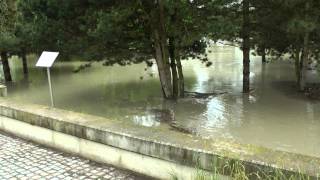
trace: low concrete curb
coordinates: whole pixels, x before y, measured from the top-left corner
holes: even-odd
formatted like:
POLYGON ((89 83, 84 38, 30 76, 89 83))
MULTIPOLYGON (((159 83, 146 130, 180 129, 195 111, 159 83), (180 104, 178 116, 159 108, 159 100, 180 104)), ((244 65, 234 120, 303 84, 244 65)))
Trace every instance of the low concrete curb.
POLYGON ((218 139, 204 139, 168 129, 154 128, 149 128, 132 125, 119 121, 115 121, 100 117, 56 109, 52 109, 44 106, 15 103, 1 98, 0 103, 0 115, 6 117, 1 119, 0 129, 5 130, 32 140, 37 139, 41 143, 85 156, 97 161, 101 161, 155 177, 163 179, 170 179, 170 173, 180 176, 183 179, 191 179, 196 171, 194 167, 199 167, 210 172, 213 162, 215 162, 215 166, 222 167, 228 162, 240 161, 246 166, 246 170, 253 172, 263 169, 268 170, 277 169, 289 174, 299 172, 316 177, 320 171, 320 158, 307 156, 291 153, 271 150, 266 148, 249 145, 245 145, 218 139), (22 130, 29 126, 29 131, 22 130))

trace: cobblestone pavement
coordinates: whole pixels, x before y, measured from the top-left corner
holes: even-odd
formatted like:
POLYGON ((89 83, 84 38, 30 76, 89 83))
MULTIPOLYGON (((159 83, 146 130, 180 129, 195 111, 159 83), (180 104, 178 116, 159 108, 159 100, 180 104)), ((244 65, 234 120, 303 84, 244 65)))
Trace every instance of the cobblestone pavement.
POLYGON ((111 166, 107 166, 78 157, 46 148, 41 146, 6 134, 0 131, 0 180, 13 179, 38 179, 49 179, 56 180, 61 179, 65 180, 74 179, 78 180, 85 179, 114 179, 119 180, 123 179, 128 180, 146 180, 146 177, 140 176, 127 171, 118 169, 111 166))

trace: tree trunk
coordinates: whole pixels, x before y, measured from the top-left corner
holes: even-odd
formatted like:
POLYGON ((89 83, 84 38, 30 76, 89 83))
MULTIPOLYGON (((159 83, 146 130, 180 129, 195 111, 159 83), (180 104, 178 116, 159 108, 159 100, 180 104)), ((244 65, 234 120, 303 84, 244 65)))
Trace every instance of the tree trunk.
POLYGON ((299 89, 300 91, 304 91, 306 86, 306 75, 308 66, 309 48, 309 32, 306 32, 305 34, 303 47, 303 51, 301 60, 300 65, 299 85, 299 89))
POLYGON ((174 37, 170 37, 169 40, 169 49, 170 61, 172 76, 173 95, 173 98, 178 98, 179 94, 179 82, 177 69, 176 62, 175 41, 174 37))
POLYGON ((1 51, 1 59, 3 68, 4 78, 5 76, 5 81, 9 82, 12 81, 11 72, 10 74, 10 69, 9 65, 7 52, 3 51, 2 53, 1 51))
POLYGON ((154 33, 155 39, 154 38, 155 44, 155 57, 157 64, 160 81, 164 97, 165 98, 169 99, 173 97, 172 92, 171 77, 170 66, 165 62, 167 61, 163 55, 164 53, 162 48, 160 38, 159 40, 159 35, 157 30, 156 29, 154 33))
POLYGON ((26 76, 28 73, 28 68, 27 61, 27 57, 25 52, 22 52, 22 58, 23 68, 23 72, 26 76))
MULTIPOLYGON (((304 91, 306 87, 306 75, 308 66, 309 50, 309 40, 310 32, 309 32, 306 30, 304 34, 303 50, 300 64, 301 70, 300 68, 300 73, 299 89, 300 91, 304 91)), ((305 9, 307 13, 308 12, 310 5, 308 1, 307 1, 305 5, 305 9)), ((309 14, 305 13, 305 19, 308 19, 308 15, 309 14)))
POLYGON ((160 19, 159 20, 155 26, 153 31, 154 37, 154 41, 155 55, 159 73, 160 80, 164 96, 164 98, 168 98, 169 99, 173 97, 172 88, 171 74, 168 55, 167 39, 165 31, 164 10, 164 6, 162 0, 157 0, 158 10, 157 19, 160 19))
POLYGON ((249 4, 249 0, 243 0, 243 43, 243 93, 249 93, 250 91, 250 26, 249 28, 250 22, 250 17, 249 4))
POLYGON ((184 84, 184 78, 182 66, 180 56, 180 54, 177 48, 176 53, 176 60, 178 72, 179 78, 179 95, 182 99, 185 95, 184 84))
POLYGON ((266 50, 264 44, 262 47, 262 55, 261 53, 262 59, 262 63, 266 63, 267 62, 266 59, 266 50))
POLYGON ((295 49, 295 58, 294 56, 295 60, 295 68, 297 83, 297 85, 300 85, 300 48, 296 48, 298 49, 295 49))

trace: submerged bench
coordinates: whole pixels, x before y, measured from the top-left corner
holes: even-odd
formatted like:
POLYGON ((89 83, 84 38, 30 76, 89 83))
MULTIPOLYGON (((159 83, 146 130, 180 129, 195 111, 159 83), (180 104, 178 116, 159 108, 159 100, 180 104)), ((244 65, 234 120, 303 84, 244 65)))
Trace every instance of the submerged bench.
POLYGON ((247 172, 255 172, 259 170, 264 170, 268 171, 275 170, 288 174, 302 173, 315 177, 319 176, 320 168, 320 158, 269 149, 253 145, 240 144, 235 142, 219 139, 207 139, 175 131, 165 127, 156 128, 148 127, 143 127, 121 121, 117 121, 105 118, 37 105, 23 104, 4 99, 0 99, 0 129, 39 143, 79 155, 96 161, 110 164, 154 177, 164 179, 169 179, 173 174, 182 179, 192 179, 197 171, 197 169, 202 169, 206 171, 210 171, 215 167, 222 168, 228 163, 241 162, 247 172))

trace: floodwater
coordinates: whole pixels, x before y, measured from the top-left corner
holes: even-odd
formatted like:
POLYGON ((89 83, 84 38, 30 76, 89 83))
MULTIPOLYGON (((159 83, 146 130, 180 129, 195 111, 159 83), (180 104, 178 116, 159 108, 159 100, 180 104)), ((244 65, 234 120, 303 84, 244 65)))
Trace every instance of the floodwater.
MULTIPOLYGON (((167 120, 172 116, 159 116, 159 110, 170 109, 174 111, 174 117, 178 126, 191 131, 195 134, 204 138, 223 138, 243 143, 261 145, 270 148, 320 157, 320 103, 307 98, 297 92, 295 86, 294 63, 289 61, 274 61, 262 66, 260 57, 251 57, 251 80, 253 91, 248 95, 242 95, 242 53, 239 49, 232 47, 213 47, 209 57, 213 63, 211 67, 207 67, 196 60, 190 60, 183 62, 186 85, 186 91, 211 92, 215 91, 228 93, 204 99, 185 98, 177 102, 165 101, 161 98, 161 92, 156 67, 146 68, 146 64, 141 64, 124 67, 118 66, 108 67, 102 66, 100 62, 93 63, 91 67, 77 73, 71 72, 84 62, 70 62, 56 63, 52 70, 52 81, 56 107, 116 119, 141 126, 156 127, 168 126, 167 120)), ((50 104, 46 73, 45 69, 34 68, 36 56, 29 56, 30 76, 24 79, 20 60, 16 58, 10 60, 14 82, 8 85, 8 98, 19 101, 46 105, 50 104)), ((310 72, 313 81, 319 81, 316 72, 310 72)))

